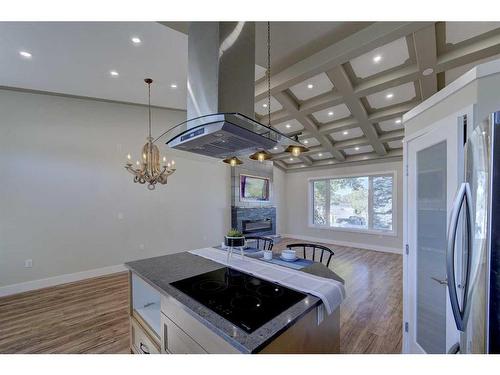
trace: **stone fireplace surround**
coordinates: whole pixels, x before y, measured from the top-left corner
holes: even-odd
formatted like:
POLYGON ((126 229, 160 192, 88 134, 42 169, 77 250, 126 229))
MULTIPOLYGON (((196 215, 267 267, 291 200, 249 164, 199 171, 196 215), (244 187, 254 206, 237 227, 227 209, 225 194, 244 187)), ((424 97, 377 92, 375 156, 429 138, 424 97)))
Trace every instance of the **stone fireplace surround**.
POLYGON ((273 176, 273 166, 272 162, 258 162, 249 160, 245 160, 243 165, 232 168, 231 177, 231 200, 232 204, 231 211, 231 226, 243 232, 244 221, 271 221, 271 227, 267 229, 259 231, 253 231, 250 233, 246 233, 246 235, 267 236, 276 234, 276 209, 274 205, 273 176), (240 201, 240 174, 265 177, 269 179, 270 183, 270 200, 267 202, 262 202, 240 201))

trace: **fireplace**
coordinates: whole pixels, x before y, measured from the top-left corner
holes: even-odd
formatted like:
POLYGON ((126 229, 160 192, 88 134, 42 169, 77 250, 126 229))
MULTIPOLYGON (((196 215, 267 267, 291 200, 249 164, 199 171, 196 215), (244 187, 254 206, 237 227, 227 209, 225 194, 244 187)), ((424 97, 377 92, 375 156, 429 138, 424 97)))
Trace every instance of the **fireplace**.
POLYGON ((271 218, 264 218, 266 219, 248 220, 242 220, 242 233, 245 234, 253 234, 263 232, 267 232, 272 230, 272 225, 273 223, 271 218))
POLYGON ((232 227, 240 230, 243 234, 261 236, 272 235, 276 234, 276 207, 238 207, 232 206, 232 227))

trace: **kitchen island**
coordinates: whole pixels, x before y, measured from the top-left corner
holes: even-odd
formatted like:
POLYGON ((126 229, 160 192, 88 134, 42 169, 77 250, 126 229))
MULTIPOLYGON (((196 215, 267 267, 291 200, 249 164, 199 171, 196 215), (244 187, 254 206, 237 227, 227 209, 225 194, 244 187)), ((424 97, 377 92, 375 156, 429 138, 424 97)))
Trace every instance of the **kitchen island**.
MULTIPOLYGON (((307 294, 296 303, 254 330, 249 331, 242 329, 203 304, 174 287, 171 283, 213 271, 223 272, 224 265, 187 252, 184 252, 126 263, 130 271, 131 352, 136 353, 334 353, 339 353, 339 344, 340 306, 335 306, 335 310, 328 315, 320 298, 307 294)), ((341 278, 332 271, 320 263, 315 263, 299 271, 343 282, 341 278)))

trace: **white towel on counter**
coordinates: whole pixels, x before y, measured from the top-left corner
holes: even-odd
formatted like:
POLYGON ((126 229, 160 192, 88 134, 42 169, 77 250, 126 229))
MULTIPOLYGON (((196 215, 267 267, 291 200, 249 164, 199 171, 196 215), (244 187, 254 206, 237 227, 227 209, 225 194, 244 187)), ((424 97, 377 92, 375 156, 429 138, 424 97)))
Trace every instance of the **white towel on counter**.
POLYGON ((227 252, 213 248, 203 248, 190 251, 190 253, 216 262, 263 279, 313 295, 321 299, 325 306, 326 310, 330 315, 341 303, 345 297, 345 289, 343 284, 335 280, 312 275, 301 271, 284 267, 274 264, 265 262, 247 257, 242 258, 238 252, 233 253, 232 257, 227 262, 227 252))

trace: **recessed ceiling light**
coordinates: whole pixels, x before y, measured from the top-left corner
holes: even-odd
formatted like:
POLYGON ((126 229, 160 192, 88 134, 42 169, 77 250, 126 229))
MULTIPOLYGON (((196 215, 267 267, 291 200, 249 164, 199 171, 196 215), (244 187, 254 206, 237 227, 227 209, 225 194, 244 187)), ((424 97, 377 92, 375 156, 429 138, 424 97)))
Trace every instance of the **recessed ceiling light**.
POLYGON ((284 125, 287 127, 285 128, 289 128, 292 126, 289 124, 284 125))
POLYGON ((389 93, 387 94, 386 95, 386 99, 391 99, 395 96, 394 95, 393 93, 389 93))
POLYGON ((111 72, 110 70, 110 75, 115 77, 120 75, 119 74, 117 71, 113 70, 111 72))
POLYGON ((32 57, 32 54, 26 51, 19 51, 20 56, 21 56, 28 59, 32 57))
POLYGON ((320 153, 319 152, 318 157, 322 157, 323 155, 324 154, 320 153))
POLYGON ((295 159, 291 158, 290 157, 289 161, 293 161, 295 159))
POLYGON ((375 63, 377 63, 381 61, 382 57, 381 55, 377 55, 373 57, 374 64, 375 63))
POLYGON ((139 44, 141 43, 141 39, 138 37, 132 37, 131 40, 134 44, 139 44))
POLYGON ((344 131, 343 134, 344 135, 348 135, 349 134, 348 131, 344 131))
POLYGON ((267 106, 267 103, 265 103, 261 105, 263 106, 261 107, 267 108, 268 104, 267 106))
POLYGON ((312 84, 308 84, 307 87, 309 89, 311 89, 315 86, 312 84))
POLYGON ((328 112, 328 116, 333 116, 334 112, 333 111, 329 111, 331 112, 328 112))
POLYGON ((426 69, 421 73, 425 76, 431 75, 434 71, 433 68, 428 68, 426 69))
POLYGON ((308 144, 308 140, 304 140, 303 142, 304 144, 308 144))
POLYGON ((272 148, 274 149, 272 150, 278 150, 278 147, 276 146, 272 148))
POLYGON ((401 123, 401 119, 399 119, 395 120, 396 125, 397 124, 400 124, 401 123))
POLYGON ((178 87, 176 83, 173 83, 169 86, 174 89, 178 87))
POLYGON ((357 152, 360 148, 359 147, 355 147, 355 149, 357 152))

